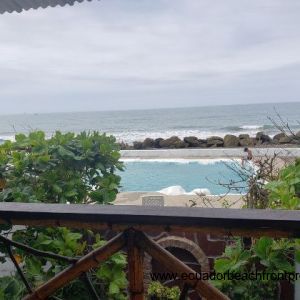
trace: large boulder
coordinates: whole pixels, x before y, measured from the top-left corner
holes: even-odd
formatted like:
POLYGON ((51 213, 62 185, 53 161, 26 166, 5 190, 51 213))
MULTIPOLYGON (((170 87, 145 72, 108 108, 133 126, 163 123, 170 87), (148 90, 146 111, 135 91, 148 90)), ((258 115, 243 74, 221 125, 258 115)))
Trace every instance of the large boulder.
POLYGON ((253 139, 251 138, 249 134, 240 134, 239 137, 239 145, 243 147, 252 146, 254 145, 253 139))
POLYGON ((266 144, 271 142, 273 140, 270 137, 262 132, 258 132, 256 135, 256 140, 260 142, 262 144, 266 144))
POLYGON ((207 140, 205 139, 198 139, 200 144, 199 146, 200 148, 204 148, 208 147, 207 142, 207 140))
POLYGON ((256 137, 257 141, 258 139, 259 141, 264 134, 264 132, 257 132, 256 137))
POLYGON ((163 138, 156 138, 154 141, 154 147, 157 148, 161 148, 160 142, 164 140, 163 138))
POLYGON ((188 145, 178 137, 177 136, 173 136, 169 138, 161 141, 160 144, 161 148, 184 148, 188 145))
POLYGON ((225 135, 224 140, 224 147, 235 147, 239 146, 239 138, 234 135, 228 134, 229 135, 225 135))
POLYGON ((254 144, 253 139, 249 137, 248 138, 240 139, 239 142, 240 146, 245 147, 249 146, 253 146, 254 144))
POLYGON ((273 141, 274 143, 278 144, 280 140, 281 139, 286 137, 287 136, 283 133, 279 133, 275 135, 274 134, 273 141))
POLYGON ((137 150, 143 149, 143 142, 138 141, 134 141, 136 142, 133 142, 133 147, 136 151, 137 150))
POLYGON ((257 141, 255 137, 250 137, 251 142, 250 146, 254 146, 257 145, 257 141))
POLYGON ((298 131, 295 135, 294 139, 294 143, 296 144, 300 144, 300 131, 298 131))
POLYGON ((197 137, 193 136, 187 136, 189 137, 184 137, 184 141, 188 146, 189 147, 199 147, 201 146, 201 142, 199 141, 197 137))
POLYGON ((249 139, 250 137, 250 135, 248 134, 240 134, 239 137, 239 139, 249 139))
POLYGON ((154 148, 155 146, 155 140, 151 138, 146 138, 143 142, 143 148, 145 149, 150 148, 154 148))
POLYGON ((210 147, 221 147, 224 145, 224 141, 223 138, 217 136, 213 136, 208 138, 207 139, 207 146, 210 147))
POLYGON ((287 136, 285 135, 281 137, 278 141, 279 144, 288 144, 293 143, 293 138, 291 136, 287 136))
POLYGON ((130 145, 122 141, 122 142, 119 143, 120 149, 123 150, 130 150, 134 147, 130 145))
POLYGON ((291 143, 292 144, 294 144, 299 145, 300 143, 300 137, 296 136, 295 137, 293 136, 291 143))

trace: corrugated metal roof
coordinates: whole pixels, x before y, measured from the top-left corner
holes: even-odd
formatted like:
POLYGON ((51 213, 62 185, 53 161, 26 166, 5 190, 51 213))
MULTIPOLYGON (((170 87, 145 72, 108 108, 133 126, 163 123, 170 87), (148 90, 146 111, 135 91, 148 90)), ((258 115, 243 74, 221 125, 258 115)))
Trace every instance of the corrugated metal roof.
POLYGON ((41 8, 54 7, 60 5, 60 6, 64 6, 67 4, 72 5, 76 2, 90 1, 92 0, 0 0, 0 14, 2 14, 6 12, 10 13, 15 12, 19 12, 19 13, 25 10, 41 8))

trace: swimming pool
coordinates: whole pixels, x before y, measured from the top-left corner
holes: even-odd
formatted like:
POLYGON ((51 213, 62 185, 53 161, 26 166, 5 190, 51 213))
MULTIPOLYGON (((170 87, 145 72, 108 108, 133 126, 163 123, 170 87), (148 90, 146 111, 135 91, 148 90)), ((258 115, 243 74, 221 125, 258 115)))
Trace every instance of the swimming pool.
MULTIPOLYGON (((227 192, 227 189, 217 183, 220 181, 228 183, 231 180, 239 180, 238 174, 231 170, 228 166, 237 166, 238 162, 219 160, 198 160, 194 161, 180 160, 162 161, 164 160, 124 160, 125 171, 120 173, 121 177, 121 192, 138 191, 159 191, 171 186, 181 186, 186 192, 190 192, 195 189, 202 188, 200 189, 206 188, 213 194, 222 194, 227 192)), ((238 191, 241 192, 245 192, 244 187, 238 191)))

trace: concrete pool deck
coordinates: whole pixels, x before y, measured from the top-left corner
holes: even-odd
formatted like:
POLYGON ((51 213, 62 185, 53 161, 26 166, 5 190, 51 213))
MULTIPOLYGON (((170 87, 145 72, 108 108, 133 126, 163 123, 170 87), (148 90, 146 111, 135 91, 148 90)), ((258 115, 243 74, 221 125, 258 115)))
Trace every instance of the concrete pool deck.
POLYGON ((238 194, 235 195, 231 194, 220 200, 220 196, 212 195, 203 196, 193 195, 168 195, 162 194, 158 192, 122 192, 117 195, 116 201, 115 199, 114 204, 117 205, 142 205, 142 197, 149 195, 160 195, 164 197, 164 206, 189 207, 194 203, 196 207, 208 207, 221 208, 225 206, 225 201, 229 204, 230 208, 240 208, 244 205, 243 196, 238 194))

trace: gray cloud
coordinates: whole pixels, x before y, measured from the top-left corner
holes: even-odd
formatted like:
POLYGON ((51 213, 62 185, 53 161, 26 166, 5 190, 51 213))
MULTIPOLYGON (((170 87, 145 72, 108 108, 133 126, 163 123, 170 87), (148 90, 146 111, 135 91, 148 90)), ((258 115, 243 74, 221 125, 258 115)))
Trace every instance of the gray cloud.
POLYGON ((258 102, 299 101, 300 92, 298 81, 300 73, 300 21, 299 17, 300 5, 298 1, 261 0, 238 1, 180 0, 140 1, 105 0, 80 4, 73 7, 43 9, 17 14, 7 14, 0 16, 0 97, 2 113, 44 111, 86 110, 140 108, 258 102))

